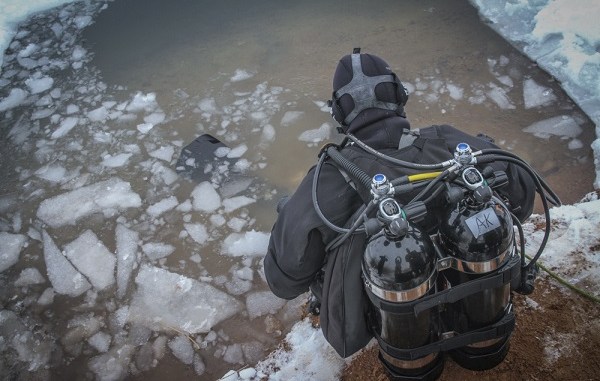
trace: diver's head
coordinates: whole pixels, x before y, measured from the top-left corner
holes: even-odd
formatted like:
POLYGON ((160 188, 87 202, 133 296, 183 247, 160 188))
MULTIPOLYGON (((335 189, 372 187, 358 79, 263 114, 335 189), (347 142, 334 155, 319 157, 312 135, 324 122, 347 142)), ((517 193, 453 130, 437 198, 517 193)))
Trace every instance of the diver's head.
POLYGON ((341 131, 345 133, 353 122, 364 124, 360 121, 368 122, 396 115, 405 116, 404 107, 408 99, 408 93, 397 77, 391 70, 386 62, 381 58, 371 54, 361 54, 358 47, 351 55, 347 55, 341 58, 336 69, 333 80, 333 91, 330 103, 332 116, 341 126, 341 131))

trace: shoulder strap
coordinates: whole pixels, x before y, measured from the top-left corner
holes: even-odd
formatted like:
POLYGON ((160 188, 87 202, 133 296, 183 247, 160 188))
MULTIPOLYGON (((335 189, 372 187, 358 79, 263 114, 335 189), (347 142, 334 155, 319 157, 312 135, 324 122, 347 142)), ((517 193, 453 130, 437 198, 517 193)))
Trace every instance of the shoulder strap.
POLYGON ((398 150, 400 150, 409 146, 413 144, 420 136, 420 130, 418 129, 411 130, 409 129, 403 129, 403 133, 399 142, 398 150))

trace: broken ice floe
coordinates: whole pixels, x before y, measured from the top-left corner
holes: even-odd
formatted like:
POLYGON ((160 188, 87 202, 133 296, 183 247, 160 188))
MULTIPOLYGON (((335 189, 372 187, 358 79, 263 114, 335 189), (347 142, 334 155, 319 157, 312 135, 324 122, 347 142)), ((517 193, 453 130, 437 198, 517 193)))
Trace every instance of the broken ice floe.
POLYGON ((74 297, 82 294, 91 288, 90 284, 83 276, 65 257, 49 235, 44 230, 43 235, 43 241, 44 255, 48 276, 51 282, 55 292, 74 297))
POLYGON ((44 200, 40 205, 37 212, 37 216, 43 221, 50 226, 55 227, 66 225, 74 225, 82 218, 92 214, 101 212, 109 215, 118 210, 123 210, 132 207, 137 207, 141 206, 141 199, 139 195, 132 191, 129 183, 117 178, 116 177, 87 186, 44 200))
POLYGON ((206 333, 217 323, 228 318, 240 310, 241 304, 234 298, 212 286, 166 270, 143 264, 136 278, 137 290, 134 294, 129 312, 129 321, 144 324, 154 329, 169 331, 174 329, 189 333, 206 333))
POLYGON ((125 294, 128 287, 131 274, 137 262, 137 257, 139 234, 121 224, 118 224, 115 233, 116 237, 117 271, 117 296, 121 299, 125 294))
POLYGON ((82 274, 86 277, 97 290, 102 290, 114 284, 115 282, 114 272, 116 261, 115 255, 111 253, 91 230, 87 230, 72 242, 64 246, 64 254, 77 269, 82 274))
POLYGON ((18 262, 21 251, 27 242, 27 237, 21 234, 13 234, 5 232, 0 232, 0 272, 4 271, 18 262))
POLYGON ((582 133, 582 129, 574 118, 568 115, 561 115, 536 122, 522 130, 531 133, 540 138, 547 139, 552 136, 556 136, 566 138, 574 138, 578 136, 582 133))
POLYGON ((236 257, 243 256, 264 256, 267 249, 270 236, 270 233, 259 232, 252 230, 244 234, 236 233, 232 233, 223 241, 222 250, 224 254, 236 257))
POLYGON ((524 105, 526 109, 552 104, 557 99, 552 90, 539 84, 532 79, 526 79, 523 84, 524 105))
POLYGON ((329 123, 323 123, 319 128, 305 131, 301 133, 298 139, 305 142, 315 144, 321 142, 330 138, 332 127, 329 123))

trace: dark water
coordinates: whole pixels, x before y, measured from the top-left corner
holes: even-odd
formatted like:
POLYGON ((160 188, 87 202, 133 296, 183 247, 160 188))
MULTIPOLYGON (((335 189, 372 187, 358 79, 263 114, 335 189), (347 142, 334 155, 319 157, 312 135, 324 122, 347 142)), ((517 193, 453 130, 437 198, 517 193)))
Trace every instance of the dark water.
MULTIPOLYGON (((114 174, 128 181, 148 205, 173 194, 181 201, 188 199, 194 185, 181 179, 168 186, 153 186, 147 153, 162 144, 177 146, 192 141, 199 133, 210 132, 232 146, 247 144, 252 175, 260 179, 252 192, 258 201, 234 216, 249 222, 247 228, 268 233, 275 218, 274 207, 279 196, 292 192, 314 161, 321 142, 312 145, 298 139, 303 132, 324 126, 333 130, 334 124, 322 103, 331 96, 331 77, 339 58, 358 46, 385 59, 411 91, 407 112, 414 128, 437 124, 451 124, 474 134, 482 132, 495 138, 499 145, 522 156, 545 177, 564 202, 573 203, 591 190, 594 174, 590 144, 594 137, 593 125, 564 93, 558 84, 480 21, 474 8, 466 1, 295 1, 115 0, 95 18, 95 23, 83 30, 80 44, 94 55, 84 68, 101 94, 96 101, 94 92, 84 96, 92 109, 106 99, 122 102, 138 91, 154 94, 167 119, 144 137, 135 134, 136 123, 106 123, 105 132, 115 132, 110 151, 87 135, 81 139, 84 156, 61 140, 50 143, 51 149, 44 151, 47 141, 31 136, 19 150, 4 143, 2 172, 7 180, 2 186, 2 197, 20 201, 19 216, 25 232, 29 225, 39 228, 35 213, 41 200, 65 191, 50 187, 37 190, 27 176, 39 169, 44 155, 67 162, 66 169, 98 177, 114 174), (556 136, 544 140, 522 130, 533 123, 557 116, 573 117, 583 130, 576 138, 582 148, 568 149, 574 139, 556 136), (112 170, 98 169, 98 161, 107 154, 119 153, 125 143, 142 146, 142 157, 130 165, 112 170), (545 106, 524 109, 523 82, 530 79, 552 91, 557 99, 545 106), (260 135, 269 124, 276 137, 266 145, 260 135), (287 111, 298 113, 299 118, 288 124, 283 122, 287 111), (493 100, 494 88, 502 95, 500 105, 493 100), (248 74, 243 81, 231 81, 235 74, 248 74)), ((121 215, 146 241, 171 243, 177 250, 159 265, 192 278, 208 277, 223 291, 236 265, 253 269, 251 292, 269 290, 260 275, 260 258, 247 260, 220 255, 220 243, 233 229, 226 227, 211 231, 213 241, 200 248, 179 236, 185 218, 204 221, 203 216, 168 213, 154 224, 142 210, 121 215), (190 261, 191 253, 203 256, 200 264, 190 261)), ((222 354, 231 343, 256 343, 262 356, 274 348, 282 337, 275 327, 286 331, 298 318, 296 302, 275 313, 251 319, 243 312, 217 325, 218 344, 200 352, 207 369, 199 379, 216 380, 227 371, 256 363, 256 351, 241 362, 227 362, 222 354)), ((45 323, 57 339, 68 330, 68 321, 78 314, 91 312, 106 318, 131 299, 115 300, 113 295, 99 293, 94 306, 84 306, 80 300, 58 297, 49 308, 21 302, 39 295, 21 295, 8 286, 1 295, 4 306, 45 323)), ((58 245, 64 245, 89 228, 114 252, 115 220, 94 215, 77 225, 49 230, 58 245)), ((129 378, 149 380, 198 378, 193 368, 174 358, 167 346, 166 355, 148 370, 140 371, 131 365, 129 378)), ((96 352, 87 347, 76 357, 67 353, 52 360, 52 370, 41 374, 53 379, 84 379, 94 377, 87 365, 96 352)), ((41 246, 37 241, 26 248, 24 259, 3 274, 2 284, 9 285, 23 268, 34 266, 45 274, 41 246)), ((18 110, 7 115, 1 126, 8 129, 32 110, 18 110)), ((54 78, 68 86, 86 76, 74 76, 66 69, 54 78)), ((41 134, 49 123, 48 118, 32 123, 41 134)), ((144 333, 154 340, 160 333, 144 333)), ((133 352, 131 364, 140 358, 133 352)), ((137 335, 130 326, 129 337, 137 335)), ((236 297, 243 303, 244 293, 236 297)))
POLYGON ((356 46, 385 58, 401 79, 414 85, 419 81, 430 85, 422 96, 413 94, 406 108, 414 128, 435 124, 450 124, 473 133, 482 132, 493 137, 504 147, 512 150, 527 160, 544 175, 565 202, 574 202, 592 188, 593 164, 589 143, 594 139, 593 125, 564 93, 556 82, 479 20, 476 10, 466 1, 382 1, 372 4, 356 1, 323 2, 311 1, 280 2, 266 1, 176 1, 172 2, 121 0, 112 4, 84 34, 95 55, 94 62, 107 82, 157 92, 160 98, 168 99, 173 89, 184 89, 191 94, 204 94, 219 76, 241 68, 257 73, 251 80, 255 83, 265 81, 274 86, 282 86, 306 97, 306 116, 289 137, 282 132, 268 154, 269 160, 277 160, 277 166, 270 165, 266 175, 278 179, 294 174, 291 190, 302 172, 313 162, 315 149, 309 150, 294 139, 303 129, 311 129, 330 121, 329 116, 314 111, 309 100, 326 100, 330 95, 331 77, 338 59, 356 46), (584 148, 569 151, 561 138, 541 140, 521 130, 537 121, 564 114, 579 118, 583 131, 580 138, 584 148), (498 76, 510 76, 514 84, 507 94, 516 109, 502 109, 488 99, 482 104, 473 104, 467 100, 476 89, 497 82, 498 76), (526 110, 523 106, 522 82, 529 78, 552 90, 559 98, 553 105, 526 110), (449 82, 464 89, 463 99, 455 100, 442 93, 432 103, 426 96, 435 85, 432 81, 449 82), (509 58, 506 66, 490 69, 490 60, 498 60, 509 58), (278 160, 292 154, 295 160, 284 165, 278 160))

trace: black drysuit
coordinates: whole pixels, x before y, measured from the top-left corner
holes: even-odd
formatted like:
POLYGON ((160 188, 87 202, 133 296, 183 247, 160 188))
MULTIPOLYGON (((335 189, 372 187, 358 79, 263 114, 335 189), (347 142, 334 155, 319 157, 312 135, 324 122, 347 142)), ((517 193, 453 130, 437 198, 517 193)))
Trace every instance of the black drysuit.
MULTIPOLYGON (((325 248, 338 234, 326 226, 314 210, 311 192, 315 167, 313 167, 281 210, 272 231, 268 251, 264 262, 265 274, 272 292, 279 297, 290 300, 309 290, 309 285, 318 294, 321 287, 319 277, 327 256, 325 248)), ((471 136, 447 125, 433 126, 419 130, 420 137, 407 147, 398 149, 404 130, 410 130, 409 122, 401 116, 392 116, 355 128, 350 128, 349 132, 371 147, 387 155, 413 163, 432 164, 451 159, 457 143, 467 142, 475 150, 486 148, 498 148, 487 140, 471 136)), ((318 201, 324 215, 337 226, 344 226, 351 216, 363 203, 361 196, 348 182, 335 165, 326 162, 322 167, 318 183, 318 201)), ((505 170, 510 182, 498 192, 508 199, 512 210, 520 220, 526 219, 532 212, 535 193, 534 183, 525 171, 512 164, 498 162, 492 164, 495 170, 505 170)), ((378 158, 357 147, 348 146, 340 151, 370 176, 381 172, 391 180, 402 175, 414 173, 378 158)), ((428 209, 426 224, 435 224, 436 206, 428 209)), ((362 245, 351 245, 349 250, 357 251, 348 255, 362 257, 362 245)), ((363 319, 359 316, 347 316, 349 312, 344 312, 342 319, 363 319)), ((350 355, 355 350, 338 350, 342 356, 350 355)), ((360 273, 355 274, 357 283, 362 287, 360 273)), ((398 199, 401 204, 410 200, 398 199)), ((332 292, 326 286, 324 292, 332 292)), ((341 268, 332 271, 346 271, 341 268)), ((321 324, 324 317, 322 309, 321 324)), ((338 324, 331 321, 327 324, 338 324)))

